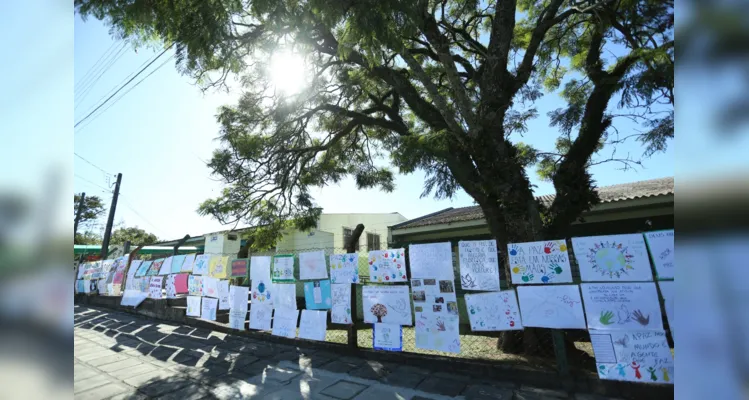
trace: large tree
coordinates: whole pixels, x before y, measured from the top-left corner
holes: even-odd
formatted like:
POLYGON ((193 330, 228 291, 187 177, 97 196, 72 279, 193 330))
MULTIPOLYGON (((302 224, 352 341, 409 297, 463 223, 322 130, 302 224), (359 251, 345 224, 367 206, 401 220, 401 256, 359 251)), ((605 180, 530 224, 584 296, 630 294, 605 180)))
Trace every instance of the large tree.
POLYGON ((352 175, 358 187, 394 190, 394 169, 404 174, 419 170, 426 172, 424 194, 450 198, 461 187, 480 205, 500 249, 509 242, 564 237, 571 223, 600 200, 587 168, 606 159, 596 158, 596 153, 629 137, 643 142, 645 156, 664 149, 673 134, 673 0, 504 0, 500 1, 432 0, 255 1, 223 0, 75 0, 78 12, 108 21, 115 36, 175 45, 179 69, 206 87, 228 88, 227 77, 241 75, 242 96, 237 105, 222 107, 218 113, 223 147, 215 152, 209 166, 228 184, 220 197, 205 201, 198 210, 225 223, 241 221, 278 232, 288 220, 303 228, 312 225, 320 212, 309 191, 352 175), (309 71, 305 89, 294 93, 274 91, 267 70, 274 51, 299 54, 309 71), (527 131, 526 122, 538 115, 533 102, 545 93, 559 91, 567 105, 550 113, 551 124, 560 135, 539 150, 521 142, 522 135, 540 134, 527 131), (538 163, 541 176, 553 182, 556 198, 547 209, 535 200, 526 169, 538 163), (642 125, 638 134, 617 135, 616 119, 629 118, 642 125))
POLYGON ((137 227, 129 227, 125 228, 118 228, 112 232, 110 243, 114 244, 123 245, 126 241, 130 241, 131 245, 135 246, 152 244, 158 241, 158 237, 155 235, 137 227))
MULTIPOLYGON (((105 208, 101 198, 97 196, 86 196, 83 201, 81 213, 79 221, 79 226, 84 226, 90 228, 93 223, 105 212, 105 208)), ((86 231, 83 235, 76 232, 74 239, 74 244, 101 244, 101 238, 96 234, 90 231, 86 231)), ((78 211, 81 206, 81 194, 74 194, 74 218, 78 215, 78 211)))

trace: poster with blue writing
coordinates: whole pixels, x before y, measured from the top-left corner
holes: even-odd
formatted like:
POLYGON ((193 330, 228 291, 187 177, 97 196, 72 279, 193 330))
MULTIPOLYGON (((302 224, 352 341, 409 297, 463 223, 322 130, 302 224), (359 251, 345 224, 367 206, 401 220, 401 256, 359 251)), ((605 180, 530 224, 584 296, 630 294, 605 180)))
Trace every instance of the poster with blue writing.
POLYGON ((604 332, 592 330, 590 334, 592 347, 595 355, 597 372, 601 379, 649 383, 668 384, 674 384, 674 366, 673 357, 666 338, 665 331, 614 331, 604 332))
POLYGON ((316 281, 304 282, 304 291, 306 304, 306 308, 312 310, 331 309, 332 305, 330 280, 320 280, 316 281))
POLYGON ((513 284, 543 284, 572 282, 571 271, 566 241, 562 239, 533 242, 517 243, 511 243, 507 245, 512 280, 513 284))

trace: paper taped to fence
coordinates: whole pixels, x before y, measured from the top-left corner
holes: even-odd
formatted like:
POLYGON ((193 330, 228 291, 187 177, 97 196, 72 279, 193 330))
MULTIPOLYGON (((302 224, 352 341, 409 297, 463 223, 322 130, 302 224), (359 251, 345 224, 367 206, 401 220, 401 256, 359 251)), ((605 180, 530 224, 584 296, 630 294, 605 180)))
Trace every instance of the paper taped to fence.
POLYGON ((351 308, 351 283, 342 283, 340 284, 331 284, 331 297, 332 301, 331 320, 332 323, 341 324, 348 324, 352 323, 351 308))
POLYGON ((184 260, 181 266, 181 272, 192 272, 194 266, 196 255, 195 253, 191 253, 186 255, 184 260))
POLYGON ((181 268, 186 258, 186 255, 175 255, 172 260, 171 267, 171 272, 172 274, 176 274, 181 272, 181 268))
POLYGON ((230 309, 229 296, 229 280, 219 280, 217 288, 219 302, 218 307, 219 310, 226 310, 230 309))
POLYGON ((398 249, 393 249, 370 251, 368 256, 368 260, 370 277, 370 281, 380 283, 407 282, 405 251, 402 247, 398 249))
POLYGON ((166 290, 166 297, 171 299, 172 298, 176 298, 177 296, 175 280, 176 275, 172 274, 171 274, 166 277, 165 292, 166 290))
POLYGON ((188 279, 188 291, 189 295, 194 296, 203 296, 203 276, 194 275, 190 275, 188 279))
POLYGON ((192 272, 195 275, 208 275, 209 269, 209 263, 211 258, 211 254, 202 254, 197 256, 193 265, 192 272))
POLYGON ((652 330, 663 331, 662 318, 656 286, 654 282, 644 282, 642 283, 594 283, 580 284, 581 288, 588 328, 600 330, 652 330))
POLYGON ((464 298, 472 332, 473 331, 494 331, 517 330, 523 329, 521 317, 515 292, 514 290, 505 290, 505 291, 475 294, 466 294, 464 298))
POLYGON ((187 302, 186 315, 193 317, 201 317, 201 301, 202 297, 198 296, 187 296, 187 302))
POLYGON ((251 257, 250 274, 252 297, 252 301, 253 303, 273 305, 274 285, 271 280, 271 257, 266 256, 251 257))
POLYGON ((452 251, 450 242, 442 242, 440 243, 419 244, 409 245, 409 261, 411 278, 430 278, 454 280, 455 277, 453 264, 452 251))
POLYGON ((287 283, 295 281, 294 274, 294 255, 277 255, 273 257, 273 263, 271 269, 271 274, 272 282, 277 283, 287 283))
POLYGON ((219 279, 209 276, 202 276, 202 295, 209 297, 218 298, 218 289, 219 279))
POLYGON ((216 321, 216 316, 218 303, 218 299, 214 298, 209 298, 205 297, 202 299, 201 312, 201 318, 207 320, 216 321))
POLYGON ((299 315, 299 311, 290 309, 275 309, 273 317, 272 335, 281 336, 289 338, 296 338, 296 332, 297 322, 299 315))
POLYGON ((517 286, 517 293, 523 326, 561 329, 585 329, 586 325, 582 302, 578 285, 542 285, 540 286, 517 286))
POLYGON ((319 251, 307 252, 303 252, 299 254, 300 276, 300 280, 320 279, 324 279, 328 277, 324 250, 319 251))
POLYGON ((173 256, 168 256, 170 257, 165 258, 162 263, 160 267, 158 275, 167 275, 171 273, 171 266, 173 258, 173 256))
POLYGON ((273 308, 278 309, 286 309, 297 310, 296 295, 296 285, 293 283, 280 283, 278 284, 274 284, 275 296, 273 304, 273 308))
POLYGON ((662 230, 660 231, 646 232, 644 235, 651 258, 655 267, 658 279, 674 279, 674 230, 662 230))
POLYGON ((660 281, 658 284, 664 302, 664 306, 670 331, 673 339, 674 335, 675 320, 674 317, 674 281, 660 281))
POLYGON ((460 353, 459 320, 459 313, 453 279, 440 280, 432 278, 411 279, 412 289, 412 296, 414 308, 415 330, 415 344, 416 348, 455 353, 460 353))
POLYGON ((517 284, 539 284, 572 282, 571 270, 567 245, 565 239, 518 243, 509 243, 507 247, 512 283, 517 284))
POLYGON ((149 297, 155 299, 162 299, 162 294, 163 278, 165 277, 159 276, 151 277, 149 284, 149 297))
POLYGON ((496 291, 500 290, 498 259, 498 254, 495 240, 481 240, 479 241, 460 241, 458 253, 459 257, 461 287, 466 290, 496 291))
POLYGON ((402 331, 402 327, 396 324, 376 323, 373 326, 373 347, 376 350, 391 351, 401 352, 403 346, 402 331))
POLYGON ((653 277, 646 246, 642 234, 627 234, 625 235, 595 236, 572 238, 573 251, 580 269, 581 281, 652 281, 653 277))
POLYGON ((601 379, 639 382, 648 383, 674 384, 674 364, 672 355, 664 331, 612 331, 606 332, 590 331, 591 342, 596 360, 596 368, 601 379))
POLYGON ((362 291, 362 295, 364 318, 364 322, 369 323, 390 323, 402 325, 411 326, 412 322, 411 308, 409 298, 409 287, 404 285, 398 285, 396 286, 363 286, 362 291))
POLYGON ((298 337, 304 339, 319 341, 325 341, 326 335, 327 315, 327 311, 301 310, 301 318, 299 324, 299 332, 298 337))
POLYGON ((259 330, 271 330, 271 324, 273 309, 268 305, 255 304, 253 303, 250 309, 250 313, 249 328, 259 330))
POLYGON ((331 294, 331 285, 329 280, 315 280, 317 281, 304 282, 304 292, 306 305, 306 309, 316 310, 331 309, 332 305, 331 294))
POLYGON ((234 329, 243 330, 247 315, 248 307, 249 288, 240 286, 230 286, 229 295, 229 303, 230 307, 229 322, 231 328, 234 329))
POLYGON ((348 254, 338 254, 330 255, 330 279, 332 284, 343 283, 359 283, 359 259, 358 254, 354 253, 348 254))

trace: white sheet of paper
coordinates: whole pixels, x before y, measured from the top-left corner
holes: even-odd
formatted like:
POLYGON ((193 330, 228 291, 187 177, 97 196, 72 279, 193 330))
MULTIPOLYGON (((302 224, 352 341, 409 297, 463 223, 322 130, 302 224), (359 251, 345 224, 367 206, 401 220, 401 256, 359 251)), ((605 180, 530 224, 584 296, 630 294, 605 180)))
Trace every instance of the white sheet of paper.
POLYGON ((542 285, 538 286, 517 286, 517 293, 522 320, 524 327, 536 327, 562 329, 585 329, 586 325, 582 302, 578 285, 542 285))
POLYGON ((440 243, 419 244, 409 245, 409 256, 408 254, 411 276, 411 278, 426 278, 447 279, 454 280, 454 271, 451 246, 450 242, 442 242, 440 243))
POLYGON ((202 254, 197 256, 193 265, 192 272, 195 275, 208 275, 209 271, 209 265, 211 254, 202 254))
POLYGON ((395 324, 375 323, 373 327, 373 347, 375 350, 394 351, 402 351, 402 326, 395 324))
POLYGON ((201 319, 209 320, 214 321, 216 320, 216 315, 218 303, 218 299, 214 298, 209 298, 205 297, 202 299, 201 310, 201 316, 200 314, 201 319))
POLYGON ((674 281, 659 281, 658 284, 664 302, 664 306, 672 338, 675 337, 674 334, 675 321, 674 312, 674 289, 674 281))
POLYGON ((349 324, 352 322, 351 313, 351 283, 342 283, 340 284, 331 284, 331 296, 332 300, 331 319, 331 323, 344 324, 349 324))
POLYGON ((158 275, 167 275, 171 273, 171 266, 173 258, 173 256, 168 256, 161 265, 160 269, 159 270, 158 275))
POLYGON ((658 279, 674 279, 674 230, 663 230, 644 233, 645 238, 658 279))
POLYGON ((125 288, 127 290, 131 290, 137 288, 135 284, 135 274, 143 261, 141 260, 133 260, 131 263, 126 275, 125 288))
POLYGON ((596 360, 597 371, 601 379, 664 384, 674 384, 674 362, 664 331, 590 331, 591 339, 596 360))
POLYGON ((208 297, 219 298, 218 287, 219 283, 219 279, 213 277, 207 276, 202 276, 203 287, 202 290, 202 295, 208 297))
POLYGON ((332 284, 341 283, 359 283, 359 274, 358 270, 359 266, 359 256, 355 253, 348 254, 338 254, 330 255, 329 259, 330 261, 330 278, 332 284))
POLYGON ((271 279, 271 267, 272 257, 268 256, 254 256, 250 258, 250 280, 263 279, 271 279))
POLYGON ((229 280, 219 280, 217 288, 218 290, 218 297, 219 301, 218 310, 226 310, 230 309, 229 294, 229 280))
POLYGON ((284 309, 297 310, 296 293, 296 283, 279 283, 272 285, 275 291, 274 296, 273 308, 278 309, 284 309))
POLYGON ((425 306, 422 312, 417 312, 415 318, 415 347, 421 349, 438 351, 452 353, 460 353, 459 321, 458 316, 449 314, 445 315, 438 312, 434 312, 425 306))
POLYGON ((175 274, 171 274, 166 277, 166 282, 165 286, 166 292, 166 297, 169 298, 176 298, 177 296, 175 282, 175 274))
POLYGON ((165 277, 159 276, 154 276, 150 278, 149 287, 149 297, 155 299, 162 299, 162 294, 163 278, 165 277))
POLYGON ((297 321, 299 316, 299 311, 290 309, 275 309, 273 318, 272 335, 281 336, 289 338, 295 338, 296 336, 297 321))
POLYGON ((237 309, 244 309, 246 312, 248 308, 249 288, 242 286, 237 286, 231 285, 229 291, 229 297, 230 309, 234 310, 237 309))
POLYGON ((186 315, 193 317, 200 317, 202 308, 201 307, 201 301, 202 297, 198 296, 187 296, 187 302, 186 315))
POLYGON ((588 329, 605 330, 652 330, 663 331, 662 318, 656 286, 654 282, 644 282, 642 283, 585 283, 580 285, 588 325, 588 329))
POLYGON ((136 307, 142 303, 147 297, 147 295, 139 290, 133 289, 129 289, 124 292, 121 302, 121 306, 129 306, 136 307))
POLYGON ((407 282, 405 251, 402 247, 398 249, 393 249, 370 251, 368 257, 369 270, 371 282, 385 283, 400 282, 407 282))
POLYGON ((252 303, 259 303, 268 305, 272 305, 275 294, 274 285, 271 279, 271 262, 272 258, 269 256, 255 256, 257 257, 251 257, 250 273, 252 297, 252 303))
POLYGON ((268 305, 259 305, 252 303, 250 311, 249 329, 266 330, 271 330, 271 323, 273 311, 272 307, 268 305))
POLYGON ((581 280, 586 282, 597 281, 652 281, 653 277, 645 241, 642 234, 627 234, 623 235, 595 236, 572 238, 573 251, 580 270, 581 280))
POLYGON ((299 253, 300 275, 300 280, 325 279, 328 277, 325 254, 323 250, 319 251, 299 253))
POLYGON ((327 311, 311 310, 305 310, 307 309, 301 311, 301 318, 299 324, 299 332, 298 337, 304 339, 319 341, 325 341, 326 333, 327 315, 327 311))
POLYGON ((196 255, 195 253, 190 253, 192 254, 187 254, 185 258, 181 267, 181 272, 192 272, 195 261, 196 255))
POLYGON ((498 259, 496 240, 480 240, 478 241, 460 241, 458 253, 459 257, 461 286, 465 290, 497 291, 500 290, 498 259))
POLYGON ((471 294, 465 294, 465 303, 472 331, 493 331, 516 330, 522 330, 523 328, 521 317, 515 292, 514 290, 506 290, 504 291, 487 293, 471 294))
POLYGON ((363 286, 363 293, 362 297, 364 316, 364 322, 369 323, 390 323, 409 326, 413 324, 409 296, 409 287, 404 285, 390 286, 363 286))
POLYGON ((244 330, 247 314, 247 309, 241 310, 235 310, 231 309, 229 313, 229 324, 230 328, 238 330, 244 330))
POLYGON ((567 245, 564 239, 533 242, 517 243, 509 243, 507 247, 512 283, 517 284, 539 284, 572 282, 571 270, 567 245))

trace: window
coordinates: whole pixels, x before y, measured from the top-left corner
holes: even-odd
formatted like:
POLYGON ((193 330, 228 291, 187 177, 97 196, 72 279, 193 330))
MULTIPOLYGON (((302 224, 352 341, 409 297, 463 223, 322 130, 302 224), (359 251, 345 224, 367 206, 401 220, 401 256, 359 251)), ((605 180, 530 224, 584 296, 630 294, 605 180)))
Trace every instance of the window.
MULTIPOLYGON (((348 242, 353 234, 353 230, 349 228, 343 228, 343 246, 345 247, 348 242)), ((358 240, 356 244, 355 242, 354 250, 357 251, 359 250, 359 245, 358 240)))
POLYGON ((379 250, 380 250, 380 235, 378 234, 367 233, 367 243, 368 251, 379 250))

